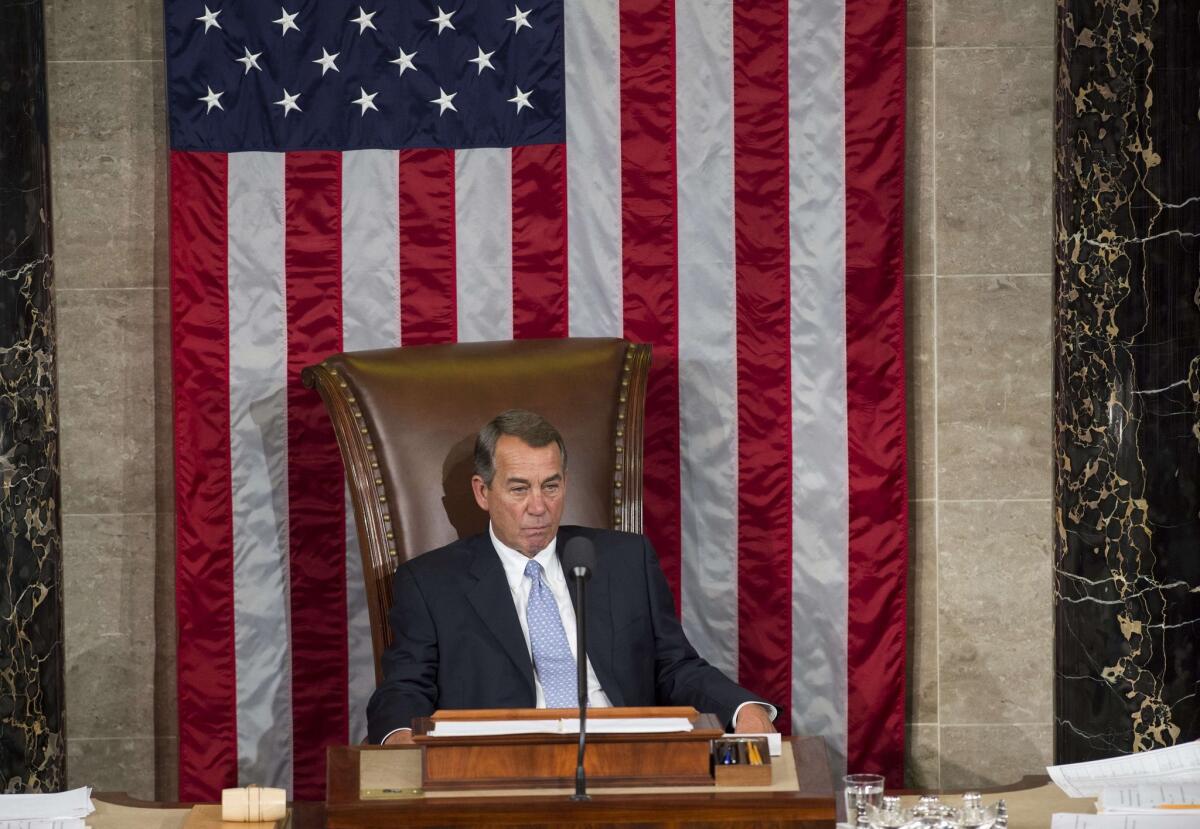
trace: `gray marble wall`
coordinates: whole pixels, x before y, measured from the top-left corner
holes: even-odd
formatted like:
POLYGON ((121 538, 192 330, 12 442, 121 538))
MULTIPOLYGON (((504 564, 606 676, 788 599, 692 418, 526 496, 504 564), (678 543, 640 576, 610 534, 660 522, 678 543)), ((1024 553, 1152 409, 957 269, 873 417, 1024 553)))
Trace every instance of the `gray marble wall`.
POLYGON ((1052 262, 1051 192, 1055 6, 1053 0, 909 0, 908 240, 909 406, 912 540, 910 598, 909 782, 930 788, 1013 782, 1024 774, 1042 771, 1052 754, 1051 284, 1052 262))
POLYGON ((60 359, 67 726, 70 784, 129 791, 140 796, 169 796, 174 788, 175 740, 173 643, 171 453, 166 239, 166 131, 163 92, 161 0, 46 0, 48 65, 60 359))
MULTIPOLYGON (((910 0, 908 250, 912 568, 909 774, 914 784, 931 787, 1012 781, 1044 765, 1051 753, 1051 143, 1054 0, 910 0)), ((71 781, 168 798, 174 791, 175 752, 169 351, 166 292, 165 130, 162 87, 161 0, 47 0, 62 386, 67 692, 71 781)))

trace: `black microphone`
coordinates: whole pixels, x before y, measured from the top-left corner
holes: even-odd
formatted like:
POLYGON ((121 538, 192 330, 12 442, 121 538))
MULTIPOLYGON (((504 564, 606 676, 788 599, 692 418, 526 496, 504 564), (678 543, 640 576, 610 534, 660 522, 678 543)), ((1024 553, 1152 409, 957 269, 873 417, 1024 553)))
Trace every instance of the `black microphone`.
POLYGON ((583 537, 573 537, 566 542, 563 555, 563 563, 569 577, 575 579, 577 600, 576 607, 577 639, 577 683, 580 727, 576 774, 576 790, 571 800, 591 800, 586 791, 586 779, 584 769, 584 755, 586 742, 587 682, 586 629, 586 582, 595 568, 596 560, 595 548, 591 540, 583 537))

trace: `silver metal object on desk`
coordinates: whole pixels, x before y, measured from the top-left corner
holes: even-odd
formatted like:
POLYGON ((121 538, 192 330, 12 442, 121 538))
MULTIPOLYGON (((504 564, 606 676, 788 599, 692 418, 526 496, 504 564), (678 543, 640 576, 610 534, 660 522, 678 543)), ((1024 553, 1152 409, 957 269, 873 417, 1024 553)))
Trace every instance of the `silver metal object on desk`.
POLYGON ((864 829, 1008 829, 1007 809, 1003 799, 987 806, 983 802, 982 795, 977 792, 968 792, 963 796, 961 806, 944 802, 936 795, 923 795, 916 805, 908 809, 903 809, 898 798, 889 796, 883 798, 880 804, 867 806, 858 817, 857 827, 864 829))

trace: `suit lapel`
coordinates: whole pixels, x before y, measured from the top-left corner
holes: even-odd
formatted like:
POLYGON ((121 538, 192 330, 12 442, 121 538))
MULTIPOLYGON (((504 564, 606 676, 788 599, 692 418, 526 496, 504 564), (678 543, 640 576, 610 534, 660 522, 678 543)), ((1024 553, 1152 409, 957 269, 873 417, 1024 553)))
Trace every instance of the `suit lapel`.
MULTIPOLYGON (((613 667, 613 628, 609 572, 599 560, 597 566, 588 581, 586 587, 587 655, 599 681, 610 701, 615 706, 624 705, 624 701, 614 677, 613 667)), ((575 578, 563 567, 573 606, 578 610, 578 601, 575 578)), ((560 530, 556 552, 561 559, 566 542, 573 534, 566 530, 560 530)), ((597 551, 598 560, 601 554, 597 551)))
POLYGON ((535 695, 532 664, 526 643, 514 605, 506 576, 498 554, 492 546, 490 538, 486 534, 473 539, 472 545, 473 559, 469 574, 477 581, 467 594, 468 599, 485 626, 498 641, 525 680, 532 700, 535 695))

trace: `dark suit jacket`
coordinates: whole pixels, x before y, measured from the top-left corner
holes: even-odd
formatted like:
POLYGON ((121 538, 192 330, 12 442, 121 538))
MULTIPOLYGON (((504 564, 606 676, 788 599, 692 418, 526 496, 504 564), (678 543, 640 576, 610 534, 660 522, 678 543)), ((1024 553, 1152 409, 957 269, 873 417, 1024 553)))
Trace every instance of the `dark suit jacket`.
MULTIPOLYGON (((368 704, 369 740, 376 744, 395 728, 409 727, 413 718, 432 714, 437 709, 490 708, 532 708, 535 704, 534 671, 502 564, 487 533, 459 541, 416 558, 399 567, 394 577, 394 601, 390 616, 395 641, 383 656, 384 680, 368 704)), ((674 611, 672 596, 651 544, 640 535, 564 525, 557 535, 560 557, 568 539, 582 535, 592 539, 597 552, 597 569, 588 583, 586 604, 588 655, 599 682, 614 706, 689 705, 704 713, 713 713, 728 725, 739 703, 762 700, 732 682, 698 655, 687 640, 674 611)), ((568 579, 573 602, 576 598, 573 580, 568 579)))

